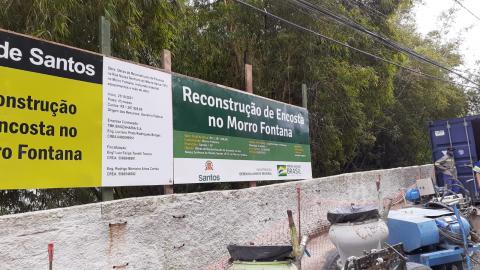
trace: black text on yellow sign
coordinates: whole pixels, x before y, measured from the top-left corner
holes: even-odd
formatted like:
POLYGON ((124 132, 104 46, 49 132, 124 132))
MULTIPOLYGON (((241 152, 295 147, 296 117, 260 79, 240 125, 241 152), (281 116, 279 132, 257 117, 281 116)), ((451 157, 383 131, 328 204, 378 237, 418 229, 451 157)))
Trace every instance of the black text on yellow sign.
POLYGON ((0 189, 75 187, 101 186, 102 93, 102 57, 73 49, 5 32, 0 31, 0 189))

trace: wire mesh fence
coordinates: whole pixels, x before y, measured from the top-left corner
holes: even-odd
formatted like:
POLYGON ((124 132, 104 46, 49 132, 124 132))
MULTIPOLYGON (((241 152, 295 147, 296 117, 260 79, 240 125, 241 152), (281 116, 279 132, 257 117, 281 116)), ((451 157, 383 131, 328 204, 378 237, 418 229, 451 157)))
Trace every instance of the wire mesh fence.
MULTIPOLYGON (((302 260, 302 270, 315 270, 322 269, 326 258, 329 253, 334 251, 335 248, 328 238, 328 232, 330 224, 327 219, 327 212, 332 209, 343 206, 372 204, 383 205, 387 205, 392 201, 392 208, 397 208, 401 206, 404 200, 404 189, 399 190, 390 194, 382 194, 383 200, 365 200, 327 199, 320 193, 314 192, 310 189, 303 190, 299 183, 295 189, 291 191, 297 193, 297 208, 294 212, 295 220, 295 225, 302 235, 309 235, 309 241, 307 245, 307 250, 310 256, 304 256, 302 260)), ((290 244, 290 233, 287 219, 269 223, 265 230, 252 237, 250 244, 259 246, 264 245, 286 245, 290 244)), ((216 261, 204 268, 206 270, 214 270, 227 269, 230 264, 228 255, 216 261)))

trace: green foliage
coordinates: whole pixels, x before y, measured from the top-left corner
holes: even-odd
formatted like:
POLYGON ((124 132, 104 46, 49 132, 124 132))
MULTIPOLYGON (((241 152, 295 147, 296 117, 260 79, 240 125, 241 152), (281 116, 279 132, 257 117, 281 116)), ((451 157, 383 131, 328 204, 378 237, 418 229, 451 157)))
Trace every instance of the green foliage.
POLYGON ((162 49, 171 49, 175 47, 176 39, 181 34, 178 25, 184 18, 184 6, 183 1, 164 1, 146 0, 140 1, 118 0, 14 0, 10 1, 0 1, 0 27, 6 29, 74 46, 93 51, 99 51, 98 40, 98 33, 99 17, 103 15, 112 22, 112 49, 114 56, 154 66, 159 66, 159 56, 162 49))
MULTIPOLYGON (((185 0, 181 1, 127 0, 19 0, 13 1, 0 0, 0 27, 98 52, 98 17, 103 15, 112 22, 112 43, 114 56, 154 66, 160 66, 160 49, 171 49, 173 56, 173 71, 236 88, 244 88, 244 63, 251 63, 254 68, 254 93, 297 105, 301 104, 301 84, 306 83, 309 88, 308 96, 310 119, 312 162, 314 177, 344 172, 418 164, 430 161, 427 126, 427 121, 465 115, 478 96, 478 92, 470 92, 467 96, 462 89, 446 83, 422 77, 298 30, 245 8, 230 0, 185 0)), ((411 0, 356 1, 352 0, 309 0, 339 14, 348 17, 429 57, 452 67, 460 65, 461 60, 456 51, 457 43, 441 44, 442 33, 438 31, 425 40, 416 34, 410 16, 411 0)), ((319 15, 314 15, 284 0, 251 0, 249 3, 343 42, 429 74, 449 80, 448 74, 431 66, 417 62, 398 52, 392 50, 366 36, 319 15)), ((4 206, 3 213, 21 212, 97 201, 101 198, 97 189, 69 189, 65 190, 14 191, 0 191, 0 205, 4 206)), ((116 198, 160 194, 158 187, 116 188, 116 198)), ((221 184, 176 186, 176 192, 200 191, 215 188, 238 188, 245 184, 221 184)))

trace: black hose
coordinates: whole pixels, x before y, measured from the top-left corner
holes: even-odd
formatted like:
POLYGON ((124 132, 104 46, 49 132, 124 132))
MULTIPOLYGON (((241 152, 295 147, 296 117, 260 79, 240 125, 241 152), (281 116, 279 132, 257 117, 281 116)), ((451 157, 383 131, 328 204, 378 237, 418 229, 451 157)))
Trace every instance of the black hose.
POLYGON ((465 193, 467 195, 470 197, 470 192, 462 185, 455 184, 451 184, 451 186, 456 186, 461 188, 465 193))
POLYGON ((465 186, 463 182, 456 178, 452 178, 452 180, 456 181, 465 188, 465 186))
MULTIPOLYGON (((453 243, 459 245, 464 245, 462 235, 448 230, 443 228, 439 228, 439 231, 440 235, 451 241, 453 243)), ((468 244, 471 245, 475 244, 470 240, 468 240, 468 244)))
POLYGON ((466 194, 467 192, 469 197, 470 195, 470 194, 469 190, 467 190, 463 182, 458 179, 453 178, 451 179, 455 181, 459 184, 451 184, 451 186, 457 186, 461 188, 466 194))
MULTIPOLYGON (((440 228, 440 234, 454 243, 460 245, 464 245, 462 236, 453 232, 440 228)), ((473 245, 474 243, 470 240, 468 240, 468 245, 473 245)))
MULTIPOLYGON (((457 186, 461 188, 466 194, 467 196, 467 192, 471 200, 470 192, 465 188, 465 187, 464 183, 460 181, 461 180, 454 178, 449 179, 455 181, 459 184, 452 184, 448 185, 448 184, 445 186, 457 186)), ((444 187, 444 192, 442 194, 442 198, 441 196, 440 202, 442 202, 446 194, 445 190, 446 191, 450 191, 454 194, 456 193, 446 187, 444 187)))

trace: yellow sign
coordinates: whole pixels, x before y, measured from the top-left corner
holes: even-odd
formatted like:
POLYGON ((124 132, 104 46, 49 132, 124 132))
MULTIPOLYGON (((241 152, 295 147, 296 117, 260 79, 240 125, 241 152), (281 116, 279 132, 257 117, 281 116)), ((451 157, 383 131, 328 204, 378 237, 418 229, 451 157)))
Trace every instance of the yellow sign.
POLYGON ((0 67, 0 168, 9 168, 1 171, 1 189, 8 189, 60 187, 71 186, 78 187, 101 186, 101 141, 102 89, 101 84, 87 82, 5 67, 0 67))
POLYGON ((139 65, 5 31, 0 29, 0 189, 58 188, 79 187, 159 185, 173 184, 173 150, 171 74, 139 65))

